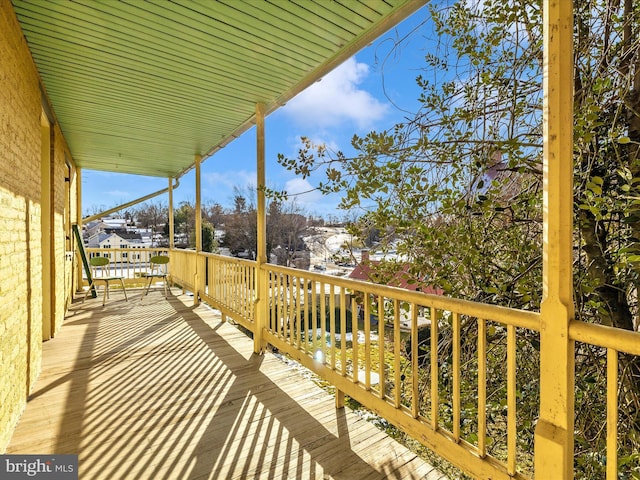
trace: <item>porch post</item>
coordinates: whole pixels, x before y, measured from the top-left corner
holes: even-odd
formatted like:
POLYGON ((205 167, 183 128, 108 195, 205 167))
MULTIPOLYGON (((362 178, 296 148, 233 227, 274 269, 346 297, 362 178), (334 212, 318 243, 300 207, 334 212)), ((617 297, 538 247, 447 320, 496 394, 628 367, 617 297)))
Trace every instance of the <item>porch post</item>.
POLYGON ((266 251, 266 202, 265 193, 262 187, 266 186, 265 153, 264 105, 259 102, 256 106, 256 134, 257 156, 257 219, 256 286, 255 324, 254 339, 254 353, 260 353, 264 350, 263 329, 266 325, 268 308, 267 287, 267 272, 261 268, 267 262, 266 251))
POLYGON ((543 184, 543 297, 541 306, 540 357, 540 414, 535 433, 535 478, 573 479, 574 380, 574 343, 569 338, 569 324, 574 317, 572 275, 573 155, 573 2, 569 0, 545 0, 543 5, 544 19, 544 78, 543 141, 544 145, 543 184))
POLYGON ((175 248, 174 225, 174 218, 173 195, 173 178, 169 176, 168 181, 168 211, 169 233, 169 246, 170 250, 175 248))
POLYGON ((55 259, 53 255, 54 248, 53 231, 53 190, 52 179, 53 159, 51 149, 51 136, 52 124, 43 109, 41 115, 40 187, 40 217, 41 237, 40 242, 42 263, 41 268, 42 332, 42 341, 49 340, 54 334, 52 326, 55 311, 54 303, 55 295, 55 259))
MULTIPOLYGON (((82 236, 82 229, 83 223, 82 218, 82 170, 80 167, 76 167, 76 222, 81 238, 82 236)), ((75 284, 76 288, 76 292, 83 292, 83 267, 82 258, 78 252, 75 256, 76 261, 75 270, 76 280, 75 284)), ((76 251, 81 247, 80 245, 76 246, 76 251)))
POLYGON ((196 256, 194 282, 194 305, 197 306, 200 302, 200 298, 199 294, 201 285, 201 278, 204 279, 205 272, 199 270, 200 258, 199 254, 202 252, 201 196, 201 165, 202 157, 198 153, 195 157, 195 180, 196 184, 195 215, 195 244, 196 256))

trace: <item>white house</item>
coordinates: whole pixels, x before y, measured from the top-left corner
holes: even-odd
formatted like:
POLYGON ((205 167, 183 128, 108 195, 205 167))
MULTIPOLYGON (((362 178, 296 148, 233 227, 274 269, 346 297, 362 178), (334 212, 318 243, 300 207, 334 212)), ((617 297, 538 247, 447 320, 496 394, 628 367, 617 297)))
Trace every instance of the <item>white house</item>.
MULTIPOLYGON (((148 262, 150 254, 148 250, 141 250, 152 246, 150 241, 143 241, 140 233, 124 233, 126 232, 111 233, 101 232, 90 237, 88 241, 87 247, 115 250, 123 250, 121 251, 105 253, 100 256, 108 256, 112 262, 125 262, 129 263, 144 262, 148 262)), ((93 257, 99 253, 92 253, 93 257)))

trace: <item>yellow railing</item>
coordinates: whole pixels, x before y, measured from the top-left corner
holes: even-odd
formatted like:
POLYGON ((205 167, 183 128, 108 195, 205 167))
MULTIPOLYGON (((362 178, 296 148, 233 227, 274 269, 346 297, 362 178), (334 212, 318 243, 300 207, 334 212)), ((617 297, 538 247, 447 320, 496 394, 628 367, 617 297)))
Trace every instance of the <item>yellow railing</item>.
MULTIPOLYGON (((634 362, 630 361, 629 356, 634 356, 635 364, 640 363, 640 334, 607 326, 591 324, 575 321, 570 324, 569 331, 570 339, 576 343, 576 355, 580 354, 582 349, 586 347, 595 347, 603 350, 602 360, 604 375, 606 379, 606 388, 603 394, 607 409, 603 409, 602 427, 606 427, 606 452, 591 451, 586 454, 595 455, 601 454, 606 463, 606 480, 612 480, 622 478, 637 478, 640 474, 640 469, 635 469, 635 476, 621 476, 618 470, 620 458, 620 454, 629 455, 621 448, 618 432, 618 419, 620 397, 622 384, 621 379, 622 374, 626 377, 625 382, 640 382, 637 371, 629 371, 629 366, 634 362), (627 356, 626 369, 619 368, 619 360, 622 354, 627 356)), ((576 405, 576 412, 580 412, 581 406, 577 398, 576 405)), ((640 461, 636 459, 633 463, 640 466, 640 461)), ((640 405, 635 405, 636 411, 640 409, 640 405)), ((640 453, 636 451, 634 454, 640 457, 640 453)), ((635 419, 627 419, 628 423, 635 419)), ((635 436, 640 434, 636 431, 635 436)))
MULTIPOLYGON (((267 264, 259 272, 255 262, 214 255, 174 250, 171 254, 171 270, 173 281, 192 286, 194 275, 198 280, 194 292, 200 298, 317 374, 336 388, 336 402, 340 406, 348 395, 407 433, 450 462, 477 478, 533 478, 533 447, 537 410, 523 410, 522 397, 527 397, 527 405, 539 405, 539 313, 476 303, 267 264), (259 291, 265 292, 265 301, 258 303, 259 291)), ((609 374, 606 415, 608 422, 607 458, 617 458, 618 351, 640 356, 640 334, 573 321, 570 329, 572 340, 608 349, 607 370, 609 374)), ((607 479, 617 478, 616 461, 607 463, 607 479)))
POLYGON ((512 310, 378 285, 274 266, 265 265, 269 288, 269 308, 266 341, 297 360, 336 387, 338 404, 345 393, 417 439, 443 457, 479 478, 526 478, 532 463, 531 452, 523 451, 517 445, 519 436, 533 436, 517 426, 516 335, 518 329, 524 337, 536 337, 539 321, 538 313, 512 310), (500 371, 488 371, 487 355, 504 356, 500 371), (499 411, 490 405, 501 405, 499 411), (516 470, 520 457, 520 471, 516 470), (494 441, 501 436, 505 441, 494 441))
POLYGON ((206 264, 202 263, 200 269, 206 273, 198 278, 202 279, 199 290, 200 298, 212 306, 219 309, 224 315, 233 319, 244 327, 253 332, 255 331, 255 303, 257 298, 256 281, 256 263, 251 261, 209 254, 199 254, 206 264))
POLYGON ((174 283, 179 283, 183 288, 194 292, 198 289, 196 287, 197 281, 196 273, 197 271, 197 265, 196 260, 197 256, 195 251, 189 250, 172 250, 170 256, 169 270, 171 278, 174 283))

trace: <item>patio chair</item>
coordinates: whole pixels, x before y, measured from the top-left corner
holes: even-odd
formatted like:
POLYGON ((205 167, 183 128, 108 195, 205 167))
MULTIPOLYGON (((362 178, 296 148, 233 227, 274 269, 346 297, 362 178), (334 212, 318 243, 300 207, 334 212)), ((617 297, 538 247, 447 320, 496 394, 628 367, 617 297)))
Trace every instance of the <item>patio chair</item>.
POLYGON ((124 276, 114 275, 111 274, 110 263, 109 257, 97 256, 91 258, 89 262, 91 270, 91 280, 87 291, 82 301, 84 304, 84 302, 91 291, 96 288, 96 282, 104 282, 105 285, 103 299, 103 307, 105 304, 106 300, 109 296, 109 286, 111 281, 120 281, 126 302, 128 300, 124 283, 124 276))
POLYGON ((150 289, 153 279, 162 279, 164 283, 164 295, 167 299, 167 284, 168 270, 167 265, 169 262, 169 256, 157 255, 150 258, 150 271, 142 275, 144 278, 148 278, 148 284, 141 298, 147 295, 150 289))

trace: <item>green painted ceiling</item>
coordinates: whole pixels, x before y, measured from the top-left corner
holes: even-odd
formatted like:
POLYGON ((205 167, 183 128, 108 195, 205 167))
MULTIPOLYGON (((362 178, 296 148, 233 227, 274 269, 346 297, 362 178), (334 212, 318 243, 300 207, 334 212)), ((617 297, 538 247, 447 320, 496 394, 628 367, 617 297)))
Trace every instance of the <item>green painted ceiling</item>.
POLYGON ((264 103, 267 115, 423 5, 426 0, 150 0, 108 1, 86 0, 13 0, 13 4, 54 111, 77 165, 89 169, 167 177, 175 177, 192 167, 197 153, 207 157, 254 125, 256 102, 264 103))

